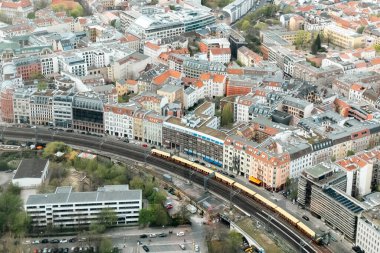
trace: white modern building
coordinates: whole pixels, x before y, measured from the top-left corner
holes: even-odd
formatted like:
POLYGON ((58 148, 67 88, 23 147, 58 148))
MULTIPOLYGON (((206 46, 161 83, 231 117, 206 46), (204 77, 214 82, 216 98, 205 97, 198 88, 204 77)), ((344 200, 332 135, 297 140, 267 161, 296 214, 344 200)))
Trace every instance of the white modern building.
POLYGON ((37 187, 44 182, 48 174, 49 160, 37 159, 23 159, 20 163, 12 180, 12 184, 16 185, 22 188, 33 188, 37 187))
POLYGON ((55 193, 30 195, 28 198, 24 207, 26 211, 31 218, 33 227, 45 227, 49 225, 56 227, 86 227, 92 223, 97 221, 99 213, 104 209, 111 209, 117 214, 117 224, 130 225, 138 224, 139 212, 142 207, 142 190, 129 190, 128 185, 107 185, 103 187, 99 187, 97 191, 89 192, 73 192, 72 186, 57 187, 55 193))
POLYGON ((60 91, 56 91, 53 97, 53 106, 52 104, 53 112, 53 123, 55 127, 62 128, 70 128, 72 127, 73 117, 72 109, 73 99, 75 93, 70 91, 62 91, 58 90, 60 91))
POLYGON ((356 240, 356 245, 360 247, 360 249, 367 253, 376 253, 380 252, 380 215, 379 217, 380 211, 380 205, 373 208, 363 212, 359 218, 357 223, 356 240))

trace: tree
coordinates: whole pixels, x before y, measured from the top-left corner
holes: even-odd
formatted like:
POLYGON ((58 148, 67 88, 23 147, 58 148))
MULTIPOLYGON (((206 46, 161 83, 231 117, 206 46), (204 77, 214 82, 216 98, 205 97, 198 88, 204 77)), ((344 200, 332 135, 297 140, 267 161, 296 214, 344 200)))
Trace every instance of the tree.
POLYGON ((46 90, 48 87, 47 83, 44 81, 40 81, 37 85, 38 92, 39 91, 46 90))
POLYGON ((0 171, 5 171, 11 169, 11 168, 6 161, 0 161, 0 171))
POLYGON ((357 29, 357 33, 362 34, 365 29, 365 26, 361 26, 357 29))
POLYGON ((161 204, 156 204, 151 208, 152 218, 152 223, 158 226, 165 226, 169 224, 169 219, 167 211, 161 204))
POLYGON ((19 195, 15 194, 19 191, 15 187, 11 187, 5 192, 0 195, 0 232, 12 232, 14 235, 19 236, 24 235, 29 228, 30 220, 27 215, 22 209, 23 203, 19 195))
POLYGON ((152 215, 153 215, 150 209, 141 209, 139 212, 139 224, 143 226, 149 225, 149 223, 151 223, 153 219, 152 215))
POLYGON ((351 150, 348 150, 346 155, 347 157, 350 156, 355 155, 355 152, 351 150))
POLYGON ((104 233, 104 232, 106 229, 106 227, 104 225, 94 222, 90 224, 89 229, 90 234, 94 235, 104 233))
POLYGON ((143 189, 144 186, 144 182, 141 177, 137 176, 136 176, 134 177, 133 177, 129 184, 129 185, 131 188, 132 189, 143 189))
POLYGON ((70 153, 72 150, 72 148, 64 143, 65 142, 51 142, 47 144, 43 152, 43 157, 47 158, 52 156, 59 151, 65 153, 70 153))
POLYGON ((311 48, 312 55, 313 53, 314 55, 318 53, 317 52, 321 50, 322 46, 321 45, 321 39, 319 33, 316 38, 313 42, 311 48))
POLYGON ((379 52, 380 54, 380 44, 376 44, 374 47, 374 48, 378 54, 379 52))
POLYGON ((106 238, 102 238, 100 244, 99 248, 99 252, 104 253, 111 253, 113 249, 112 241, 110 239, 106 238))
POLYGON ((223 126, 227 126, 233 123, 233 115, 232 104, 230 103, 228 103, 224 105, 222 109, 221 120, 221 125, 223 126))
POLYGON ((98 220, 99 224, 103 225, 107 227, 109 227, 115 224, 116 224, 118 218, 116 213, 113 209, 109 208, 103 208, 99 214, 98 215, 98 220))
POLYGON ((249 21, 250 20, 243 20, 243 22, 241 24, 241 30, 245 31, 249 30, 248 29, 251 25, 249 21))
POLYGON ((282 10, 283 14, 284 14, 294 13, 294 7, 290 5, 285 5, 287 6, 284 6, 282 10))
POLYGON ((27 18, 30 19, 35 19, 35 13, 33 12, 29 13, 28 12, 27 18))
POLYGON ((294 46, 295 44, 296 48, 302 48, 307 44, 310 42, 310 33, 306 31, 302 30, 299 30, 296 35, 295 41, 294 42, 294 46))
POLYGON ((228 235, 228 241, 230 249, 228 252, 235 253, 236 251, 236 253, 240 252, 240 246, 242 242, 242 235, 239 233, 235 231, 231 231, 228 235))

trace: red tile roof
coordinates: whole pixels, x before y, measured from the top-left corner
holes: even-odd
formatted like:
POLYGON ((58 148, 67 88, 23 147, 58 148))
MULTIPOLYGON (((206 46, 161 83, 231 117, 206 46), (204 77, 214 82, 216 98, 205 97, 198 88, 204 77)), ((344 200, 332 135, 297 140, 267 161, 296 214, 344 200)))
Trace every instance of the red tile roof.
POLYGON ((229 48, 212 48, 214 49, 210 49, 210 53, 212 53, 214 55, 220 55, 227 54, 231 54, 231 49, 229 48))

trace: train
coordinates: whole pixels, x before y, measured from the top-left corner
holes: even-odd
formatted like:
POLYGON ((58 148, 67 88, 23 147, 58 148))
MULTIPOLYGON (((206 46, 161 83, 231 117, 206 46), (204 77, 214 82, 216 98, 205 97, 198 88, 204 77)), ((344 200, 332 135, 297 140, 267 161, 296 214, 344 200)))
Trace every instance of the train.
POLYGON ((152 155, 166 160, 169 160, 175 163, 191 169, 196 171, 205 175, 209 175, 213 173, 215 180, 219 181, 231 187, 236 190, 238 190, 242 193, 276 213, 284 219, 295 227, 304 234, 318 244, 322 243, 321 242, 321 238, 316 236, 318 235, 315 232, 307 226, 301 221, 289 213, 285 210, 261 195, 253 190, 228 177, 223 174, 213 170, 194 162, 190 161, 186 159, 161 150, 156 149, 152 149, 151 152, 152 155))

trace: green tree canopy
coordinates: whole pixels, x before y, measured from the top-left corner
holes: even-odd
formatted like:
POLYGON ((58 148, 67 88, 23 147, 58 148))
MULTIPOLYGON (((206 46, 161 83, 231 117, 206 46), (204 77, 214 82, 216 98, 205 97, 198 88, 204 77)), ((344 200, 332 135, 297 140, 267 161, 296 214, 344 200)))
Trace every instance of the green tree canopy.
POLYGON ((65 142, 51 142, 47 144, 43 152, 43 157, 48 158, 46 157, 51 157, 56 153, 59 151, 65 153, 70 153, 72 150, 72 148, 64 143, 65 142))
POLYGON ((104 253, 112 253, 113 248, 112 241, 110 239, 106 238, 102 238, 100 244, 99 248, 99 252, 104 253))
POLYGON ((221 120, 221 125, 223 126, 227 126, 233 123, 233 115, 232 104, 230 103, 228 103, 224 105, 222 109, 221 120))
POLYGON ((99 214, 98 215, 98 220, 99 224, 103 225, 107 227, 108 227, 112 226, 116 224, 118 218, 116 213, 113 209, 109 208, 103 208, 99 214))

